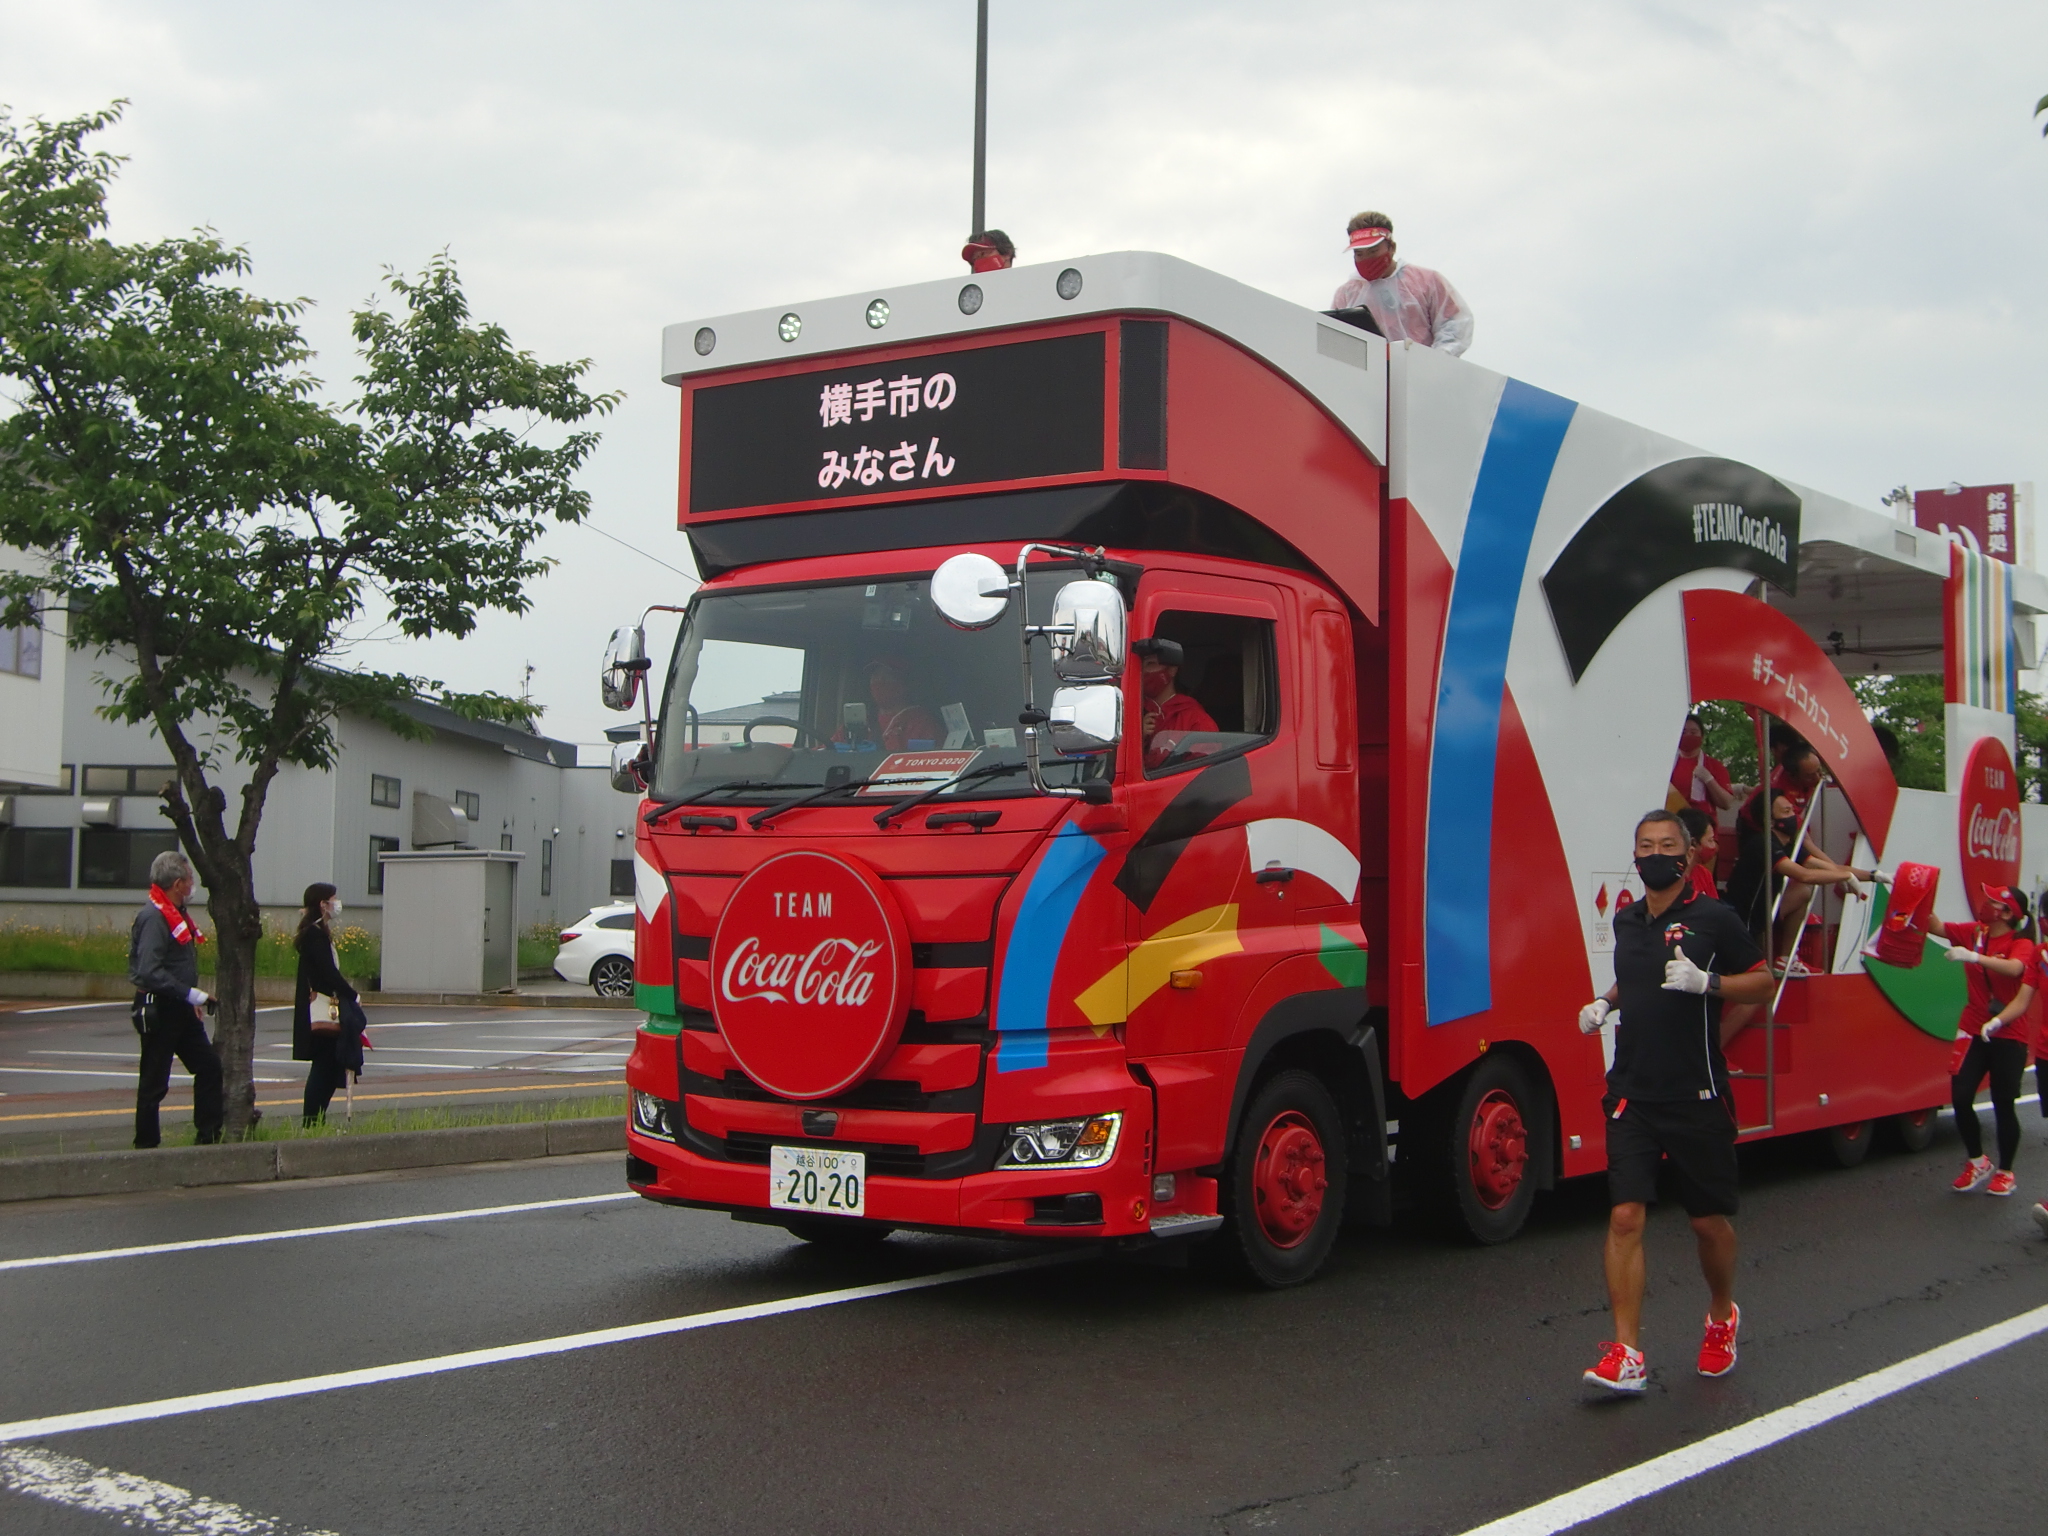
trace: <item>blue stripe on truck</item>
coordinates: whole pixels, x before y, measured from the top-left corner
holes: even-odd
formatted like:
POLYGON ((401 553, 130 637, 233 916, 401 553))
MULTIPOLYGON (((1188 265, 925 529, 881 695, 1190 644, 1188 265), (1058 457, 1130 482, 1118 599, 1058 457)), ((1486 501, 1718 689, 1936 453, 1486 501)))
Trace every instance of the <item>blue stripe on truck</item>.
POLYGON ((1491 1008, 1489 945, 1495 773, 1506 664, 1533 531, 1552 470, 1576 408, 1574 402, 1510 378, 1503 390, 1482 459, 1461 543, 1444 638, 1430 771, 1425 868, 1425 946, 1427 1022, 1434 1026, 1491 1008))

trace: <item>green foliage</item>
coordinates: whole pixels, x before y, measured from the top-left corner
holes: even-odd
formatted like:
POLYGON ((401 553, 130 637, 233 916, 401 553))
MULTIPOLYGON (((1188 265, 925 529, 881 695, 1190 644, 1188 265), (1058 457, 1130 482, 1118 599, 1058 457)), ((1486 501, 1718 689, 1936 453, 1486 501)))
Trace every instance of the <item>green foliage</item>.
POLYGON ((1721 761, 1736 784, 1754 784, 1758 776, 1758 755, 1755 732, 1747 712, 1741 704, 1724 699, 1696 704, 1694 712, 1700 715, 1704 729, 1706 754, 1721 761))
MULTIPOLYGON (((119 975, 127 971, 128 933, 110 928, 81 932, 13 924, 0 926, 0 972, 51 972, 119 975)), ((334 936, 342 973, 362 983, 380 969, 380 940, 361 927, 347 926, 334 936)), ((264 977, 295 977, 298 962, 291 927, 268 929, 256 948, 254 974, 264 977)), ((198 959, 201 975, 214 975, 220 947, 216 941, 201 945, 198 959)), ((526 948, 522 941, 522 965, 526 948)))
POLYGON ((1886 725, 1896 734, 1901 752, 1894 773, 1901 787, 1937 791, 1945 790, 1945 697, 1943 679, 1936 674, 1868 675, 1851 680, 1851 687, 1873 723, 1886 725))
POLYGON ((209 232, 125 245, 107 238, 107 195, 120 160, 86 144, 119 117, 121 103, 83 117, 18 125, 0 109, 0 382, 11 394, 0 416, 0 542, 40 554, 41 571, 0 574, 0 623, 32 623, 43 593, 68 612, 71 643, 132 660, 134 673, 102 678, 109 718, 154 726, 176 768, 165 809, 201 876, 219 933, 230 1130, 245 1124, 252 1102, 253 998, 247 985, 263 934, 251 863, 268 789, 281 766, 331 767, 340 713, 365 714, 410 737, 427 731, 396 706, 426 697, 480 718, 531 723, 533 708, 498 694, 454 694, 429 679, 350 666, 349 635, 376 620, 411 638, 472 633, 482 611, 526 612, 525 584, 548 567, 532 550, 549 524, 582 520, 590 502, 572 481, 599 442, 582 424, 611 410, 619 397, 583 391, 584 361, 548 365, 513 347, 501 327, 472 323, 454 263, 439 255, 416 278, 386 272, 393 307, 358 311, 351 326, 364 364, 354 402, 338 409, 322 401, 298 323, 307 300, 269 301, 241 288, 249 257, 209 232), (215 781, 230 756, 248 770, 235 815, 215 781))

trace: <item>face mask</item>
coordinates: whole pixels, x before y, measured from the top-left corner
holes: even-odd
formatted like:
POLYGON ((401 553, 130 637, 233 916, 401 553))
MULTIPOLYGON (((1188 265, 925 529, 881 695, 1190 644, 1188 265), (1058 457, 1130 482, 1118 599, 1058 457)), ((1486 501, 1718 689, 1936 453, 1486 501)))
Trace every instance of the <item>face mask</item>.
POLYGON ((327 917, 331 919, 341 914, 344 905, 340 899, 336 898, 330 900, 323 905, 327 917))
POLYGON ((1789 839, 1796 833, 1800 821, 1796 816, 1774 820, 1773 825, 1775 829, 1782 838, 1789 839))
POLYGON ((1154 671, 1149 670, 1141 673, 1141 686, 1145 697, 1152 699, 1163 697, 1171 688, 1171 680, 1164 669, 1154 671))
POLYGON ((1383 246, 1376 255, 1368 256, 1362 251, 1354 257, 1355 265, 1360 275, 1369 280, 1379 280, 1389 275, 1394 270, 1394 257, 1392 251, 1383 246))
POLYGON ((1682 857, 1668 854, 1638 855, 1635 861, 1637 871, 1647 890, 1655 892, 1667 889, 1681 881, 1686 872, 1686 862, 1682 857))

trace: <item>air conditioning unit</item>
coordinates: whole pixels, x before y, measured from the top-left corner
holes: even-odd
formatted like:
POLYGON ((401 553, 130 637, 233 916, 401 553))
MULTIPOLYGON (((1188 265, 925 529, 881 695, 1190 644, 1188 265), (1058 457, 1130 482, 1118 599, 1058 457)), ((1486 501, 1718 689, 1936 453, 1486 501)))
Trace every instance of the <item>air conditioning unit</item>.
POLYGON ((470 847, 470 820, 461 808, 426 791, 415 791, 413 797, 413 821, 412 846, 417 849, 436 847, 470 847))
POLYGON ((87 799, 82 802, 80 810, 81 823, 87 827, 118 828, 122 825, 122 797, 104 797, 87 799))

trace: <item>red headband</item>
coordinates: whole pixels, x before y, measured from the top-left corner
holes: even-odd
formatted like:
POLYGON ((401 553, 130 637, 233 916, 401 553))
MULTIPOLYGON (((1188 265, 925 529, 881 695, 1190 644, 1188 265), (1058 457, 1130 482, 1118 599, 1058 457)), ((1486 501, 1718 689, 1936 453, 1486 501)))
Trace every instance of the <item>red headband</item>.
POLYGON ((1389 228, 1368 226, 1352 232, 1349 237, 1348 246, 1353 249, 1372 246, 1390 238, 1392 233, 1389 228))

